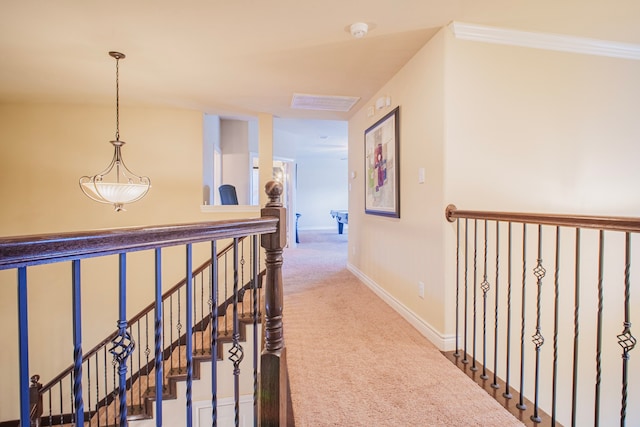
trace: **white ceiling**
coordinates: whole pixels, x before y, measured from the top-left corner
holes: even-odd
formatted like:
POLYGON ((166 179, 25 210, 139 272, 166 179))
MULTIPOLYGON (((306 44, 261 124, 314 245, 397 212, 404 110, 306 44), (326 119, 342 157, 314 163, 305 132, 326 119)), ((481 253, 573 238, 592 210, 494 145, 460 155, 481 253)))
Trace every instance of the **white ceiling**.
POLYGON ((571 35, 640 44, 640 0, 333 0, 278 0, 260 1, 238 0, 131 0, 91 1, 67 0, 2 0, 0 9, 0 102, 32 102, 113 103, 115 62, 106 52, 116 50, 128 55, 120 64, 121 105, 157 105, 193 109, 226 117, 250 117, 262 112, 285 118, 346 120, 385 83, 443 26, 454 20, 500 27, 571 35), (362 98, 349 113, 290 109, 290 101, 294 92, 309 94, 355 96, 362 98), (365 38, 355 40, 347 30, 353 22, 367 22, 371 30, 365 38))

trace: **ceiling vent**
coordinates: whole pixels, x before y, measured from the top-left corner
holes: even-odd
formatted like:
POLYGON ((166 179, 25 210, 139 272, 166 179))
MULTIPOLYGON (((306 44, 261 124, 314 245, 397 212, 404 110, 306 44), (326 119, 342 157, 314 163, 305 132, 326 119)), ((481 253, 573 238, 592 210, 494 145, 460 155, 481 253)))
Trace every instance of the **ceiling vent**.
POLYGON ((360 97, 340 96, 330 96, 320 95, 302 94, 294 93, 291 103, 291 108, 297 109, 331 111, 347 112, 359 101, 360 97))

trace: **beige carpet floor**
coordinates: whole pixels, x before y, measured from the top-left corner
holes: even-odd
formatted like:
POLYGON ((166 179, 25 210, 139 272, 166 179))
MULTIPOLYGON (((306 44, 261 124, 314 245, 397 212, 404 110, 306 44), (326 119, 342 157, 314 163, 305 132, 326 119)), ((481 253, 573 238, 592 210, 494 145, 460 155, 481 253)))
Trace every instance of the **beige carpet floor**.
POLYGON ((284 329, 293 406, 296 426, 519 426, 523 425, 442 355, 433 345, 346 269, 347 233, 341 236, 334 232, 300 232, 301 243, 296 249, 285 249, 283 271, 284 285, 284 329))

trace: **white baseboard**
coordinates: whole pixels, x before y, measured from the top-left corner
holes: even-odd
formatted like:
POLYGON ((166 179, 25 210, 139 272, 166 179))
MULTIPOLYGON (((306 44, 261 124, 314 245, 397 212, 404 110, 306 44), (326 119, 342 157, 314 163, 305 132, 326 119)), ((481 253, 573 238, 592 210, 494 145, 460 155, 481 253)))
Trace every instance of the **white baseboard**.
POLYGON ((350 263, 347 263, 347 269, 353 273, 357 278, 397 312, 431 342, 441 351, 451 351, 455 349, 455 335, 445 335, 437 330, 427 322, 418 316, 411 310, 399 301, 371 279, 350 263))

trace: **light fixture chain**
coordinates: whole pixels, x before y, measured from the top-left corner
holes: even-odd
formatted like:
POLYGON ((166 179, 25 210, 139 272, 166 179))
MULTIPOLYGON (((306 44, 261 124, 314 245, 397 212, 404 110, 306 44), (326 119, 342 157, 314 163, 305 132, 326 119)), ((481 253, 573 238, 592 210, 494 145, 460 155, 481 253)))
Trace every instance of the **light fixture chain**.
POLYGON ((119 141, 119 58, 116 58, 116 141, 119 141))

